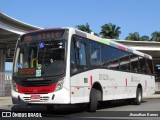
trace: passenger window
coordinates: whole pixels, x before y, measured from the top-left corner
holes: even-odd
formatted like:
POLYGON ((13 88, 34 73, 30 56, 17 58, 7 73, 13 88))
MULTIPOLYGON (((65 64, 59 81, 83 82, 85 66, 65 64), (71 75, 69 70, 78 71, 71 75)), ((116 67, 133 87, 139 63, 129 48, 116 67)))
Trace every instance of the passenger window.
POLYGON ((86 47, 84 43, 78 41, 74 41, 72 42, 71 53, 71 63, 73 64, 82 65, 86 65, 86 47))
POLYGON ((101 48, 99 44, 95 42, 92 42, 90 45, 90 62, 92 66, 99 66, 101 63, 100 52, 100 48, 101 48))
POLYGON ((71 54, 70 53, 71 57, 70 55, 71 67, 71 74, 72 74, 83 71, 84 70, 88 68, 86 67, 87 65, 86 49, 86 45, 83 41, 82 43, 83 40, 81 40, 83 39, 79 40, 76 38, 75 40, 74 36, 71 43, 71 52, 70 50, 71 54))
POLYGON ((142 57, 139 57, 140 65, 140 73, 145 74, 147 73, 146 64, 146 58, 142 57))
POLYGON ((76 64, 76 59, 75 61, 76 57, 75 51, 76 47, 76 44, 75 46, 76 42, 75 40, 72 40, 71 45, 71 52, 70 56, 72 56, 70 58, 71 64, 76 64))
POLYGON ((153 65, 152 60, 148 59, 147 60, 147 65, 146 63, 147 70, 147 74, 153 74, 153 65))
POLYGON ((112 47, 108 46, 107 45, 106 52, 106 60, 107 68, 115 69, 119 69, 119 57, 117 56, 118 54, 118 50, 112 47))
POLYGON ((134 72, 138 73, 139 71, 139 59, 138 55, 131 54, 130 57, 131 71, 134 72))
POLYGON ((86 47, 84 43, 80 43, 79 56, 80 61, 80 65, 86 65, 86 47))
POLYGON ((102 45, 101 48, 101 65, 102 67, 106 67, 107 66, 106 61, 106 47, 102 45))
POLYGON ((119 58, 120 60, 120 70, 126 71, 130 71, 130 65, 129 58, 129 54, 128 53, 124 51, 120 51, 121 54, 119 58))

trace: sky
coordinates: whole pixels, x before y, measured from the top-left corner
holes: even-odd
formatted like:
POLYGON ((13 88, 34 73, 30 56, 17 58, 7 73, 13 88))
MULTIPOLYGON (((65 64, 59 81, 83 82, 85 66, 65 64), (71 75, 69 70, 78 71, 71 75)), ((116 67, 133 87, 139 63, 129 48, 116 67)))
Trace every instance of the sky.
POLYGON ((77 25, 85 24, 88 22, 93 32, 99 33, 101 29, 101 26, 108 23, 112 23, 120 27, 121 33, 119 38, 123 40, 129 33, 138 32, 140 33, 140 36, 146 35, 151 37, 151 33, 156 31, 160 31, 160 0, 25 0, 27 1, 21 0, 0 0, 0 11, 14 18, 29 24, 36 26, 45 28, 62 27, 74 27, 77 25))

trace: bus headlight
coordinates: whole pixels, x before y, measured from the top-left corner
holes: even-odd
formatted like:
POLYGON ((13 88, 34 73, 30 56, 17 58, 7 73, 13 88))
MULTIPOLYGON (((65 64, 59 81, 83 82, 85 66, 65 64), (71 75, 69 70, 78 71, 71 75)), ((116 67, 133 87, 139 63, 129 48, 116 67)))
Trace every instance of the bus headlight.
POLYGON ((61 90, 63 87, 63 82, 65 81, 61 80, 57 82, 55 89, 55 91, 61 90))
POLYGON ((13 79, 12 82, 12 89, 17 92, 18 92, 17 85, 15 81, 13 79))

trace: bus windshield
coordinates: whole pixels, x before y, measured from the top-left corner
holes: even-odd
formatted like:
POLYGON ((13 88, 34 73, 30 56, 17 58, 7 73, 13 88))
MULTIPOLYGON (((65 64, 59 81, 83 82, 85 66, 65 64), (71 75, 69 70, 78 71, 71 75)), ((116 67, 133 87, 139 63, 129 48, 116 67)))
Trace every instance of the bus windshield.
POLYGON ((13 71, 13 75, 16 77, 40 77, 55 76, 64 74, 65 70, 65 52, 66 40, 50 40, 42 41, 38 40, 40 41, 24 42, 20 42, 17 44, 17 48, 16 50, 14 67, 13 71))

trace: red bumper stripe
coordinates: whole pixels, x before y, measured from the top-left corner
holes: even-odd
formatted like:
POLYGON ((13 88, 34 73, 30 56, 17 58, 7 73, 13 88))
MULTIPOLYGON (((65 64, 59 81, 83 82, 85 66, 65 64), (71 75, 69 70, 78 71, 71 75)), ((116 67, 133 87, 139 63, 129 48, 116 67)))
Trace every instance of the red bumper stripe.
POLYGON ((92 76, 90 76, 90 84, 92 87, 92 76))
POLYGON ((42 86, 28 87, 24 87, 17 84, 18 92, 26 94, 38 94, 36 93, 41 94, 39 93, 46 94, 52 92, 53 92, 56 86, 56 83, 53 84, 49 86, 42 86))
POLYGON ((126 88, 128 85, 128 80, 126 78, 126 88))

